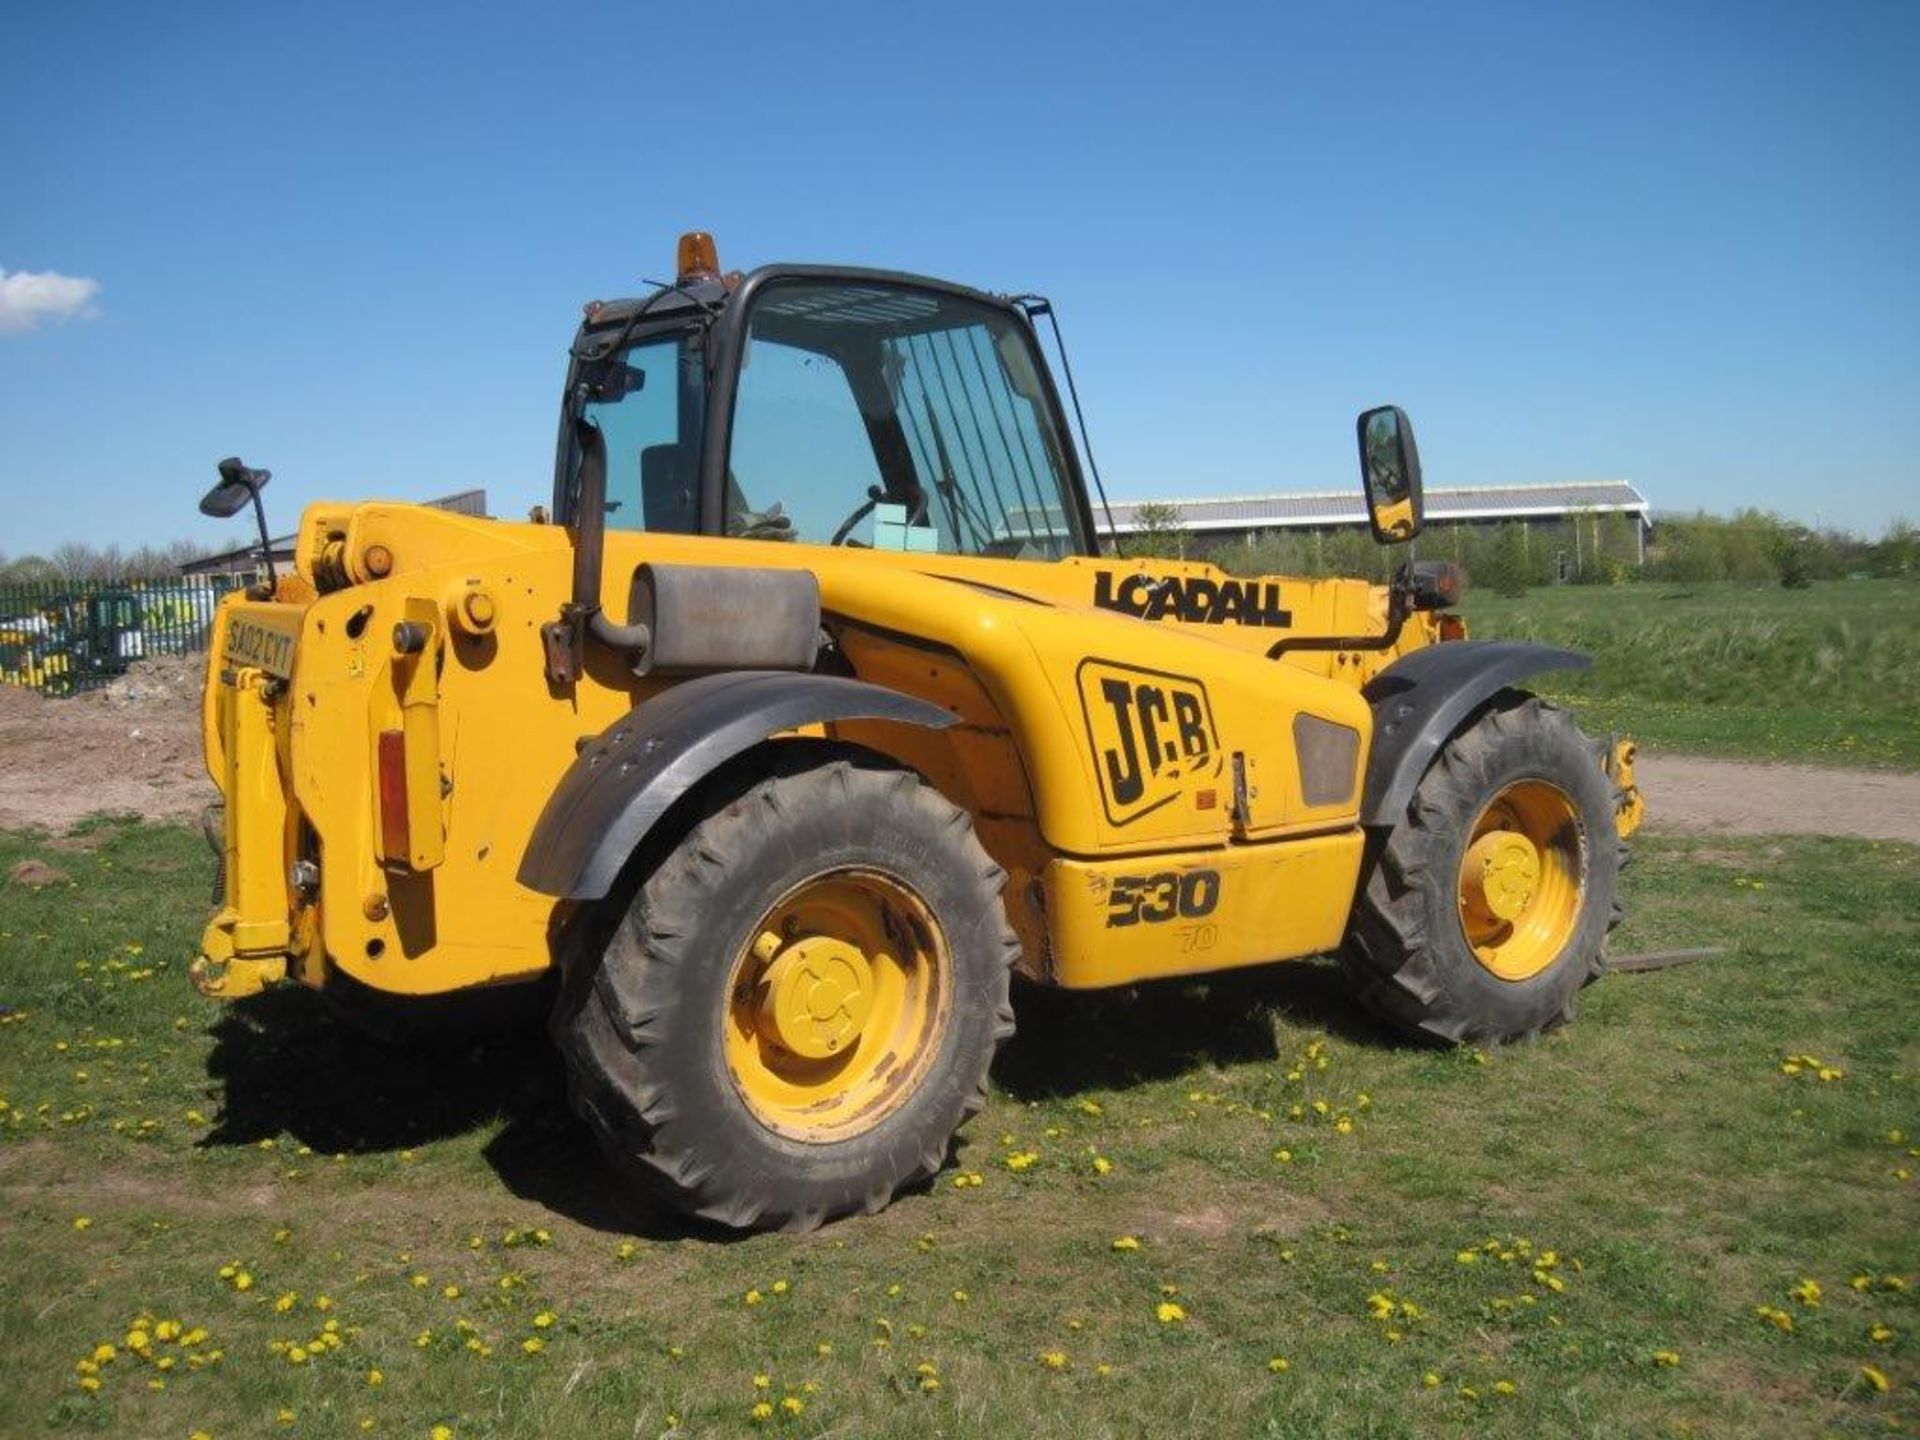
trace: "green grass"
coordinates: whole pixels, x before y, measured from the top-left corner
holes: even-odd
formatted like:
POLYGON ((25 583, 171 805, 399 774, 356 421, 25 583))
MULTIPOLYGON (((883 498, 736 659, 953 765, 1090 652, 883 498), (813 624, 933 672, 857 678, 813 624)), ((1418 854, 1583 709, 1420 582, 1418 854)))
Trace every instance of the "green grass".
POLYGON ((1643 841, 1632 871, 1627 949, 1722 943, 1726 956, 1687 969, 1602 981, 1570 1030, 1490 1056, 1404 1048, 1371 1028, 1324 965, 1099 997, 1022 997, 1022 1033, 1002 1059, 992 1103, 964 1136, 958 1171, 880 1215, 809 1235, 726 1241, 624 1201, 565 1106, 552 1057, 532 1038, 435 1053, 384 1051, 337 1029, 304 992, 219 1010, 184 981, 211 867, 197 835, 107 823, 61 844, 0 835, 0 872, 38 856, 71 878, 39 892, 0 885, 0 1186, 0 1435, 79 1431, 150 1437, 381 1434, 619 1436, 773 1434, 789 1436, 1879 1436, 1920 1425, 1920 1158, 1920 1038, 1912 962, 1920 928, 1920 851, 1848 841, 1643 841), (127 1352, 128 1331, 166 1319, 207 1332, 196 1346, 154 1341, 170 1372, 127 1352), (312 1341, 333 1320, 342 1342, 297 1365, 275 1344, 312 1341), (88 1395, 74 1365, 105 1342, 120 1350, 88 1395), (1783 1074, 1783 1057, 1807 1052, 1845 1075, 1783 1074), (750 1407, 790 1396, 806 1409, 754 1426, 750 1407), (1755 1315, 1760 1305, 1792 1316, 1792 1335, 1755 1315), (1821 1286, 1817 1308, 1791 1296, 1805 1278, 1821 1286), (1884 1395, 1862 1380, 1863 1364, 1891 1377, 1884 1395))
POLYGON ((1791 591, 1776 585, 1635 583, 1616 587, 1570 586, 1532 591, 1517 599, 1471 590, 1464 610, 1475 637, 1529 639, 1588 651, 1597 657, 1593 671, 1577 677, 1547 677, 1543 689, 1578 706, 1590 729, 1628 731, 1652 748, 1743 757, 1920 768, 1920 587, 1907 580, 1851 580, 1791 591))

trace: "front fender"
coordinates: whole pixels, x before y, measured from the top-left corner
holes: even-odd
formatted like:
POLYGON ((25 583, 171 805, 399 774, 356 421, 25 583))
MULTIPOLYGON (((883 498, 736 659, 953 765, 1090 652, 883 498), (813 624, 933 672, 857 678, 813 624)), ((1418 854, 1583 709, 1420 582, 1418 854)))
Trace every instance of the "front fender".
POLYGON ((628 858, 673 803, 720 765, 778 732, 805 725, 844 720, 892 720, 929 728, 946 728, 957 721, 953 713, 920 699, 853 679, 785 672, 747 671, 699 677, 683 682, 622 718, 583 748, 544 806, 518 870, 519 883, 542 893, 578 901, 605 897, 628 858))
POLYGON ((1362 690, 1374 709, 1375 725, 1361 811, 1362 825, 1391 826, 1404 817, 1417 786, 1442 747, 1490 697, 1519 679, 1542 672, 1590 668, 1592 657, 1574 651, 1520 642, 1462 641, 1439 643, 1408 654, 1378 673, 1362 690))

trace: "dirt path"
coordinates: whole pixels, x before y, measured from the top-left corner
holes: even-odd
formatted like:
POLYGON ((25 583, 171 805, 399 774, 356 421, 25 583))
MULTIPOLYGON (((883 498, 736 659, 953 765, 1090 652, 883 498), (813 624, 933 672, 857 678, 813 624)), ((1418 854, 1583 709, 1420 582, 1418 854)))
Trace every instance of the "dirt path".
POLYGON ((1821 767, 1643 754, 1636 764, 1636 776, 1647 798, 1649 827, 1697 832, 1782 833, 1837 835, 1920 843, 1920 774, 1829 769, 1821 767))
MULTIPOLYGON (((216 795, 201 766, 197 711, 202 661, 197 656, 144 661, 105 691, 73 700, 52 700, 0 685, 0 829, 36 826, 62 833, 91 812, 130 811, 156 819, 192 819, 216 795)), ((1920 844, 1920 774, 1864 771, 1642 754, 1637 770, 1648 800, 1650 826, 1671 831, 1848 835, 1920 844)))

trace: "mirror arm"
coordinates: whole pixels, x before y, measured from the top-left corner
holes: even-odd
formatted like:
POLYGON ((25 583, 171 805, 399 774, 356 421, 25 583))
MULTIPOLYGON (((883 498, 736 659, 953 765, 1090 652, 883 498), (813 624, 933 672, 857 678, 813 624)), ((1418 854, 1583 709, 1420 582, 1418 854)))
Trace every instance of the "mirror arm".
POLYGON ((266 589, 269 597, 277 591, 277 576, 274 564, 270 537, 259 486, 249 480, 247 487, 256 518, 261 544, 261 552, 266 574, 266 589))

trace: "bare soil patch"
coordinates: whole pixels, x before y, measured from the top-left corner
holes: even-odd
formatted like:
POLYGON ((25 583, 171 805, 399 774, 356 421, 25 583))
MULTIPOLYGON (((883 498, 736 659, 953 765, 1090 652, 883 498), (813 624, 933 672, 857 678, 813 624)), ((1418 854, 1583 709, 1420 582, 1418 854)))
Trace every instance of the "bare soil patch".
POLYGON ((131 813, 152 820, 183 820, 197 815, 216 796, 201 759, 199 704, 204 675, 205 656, 168 656, 140 661, 106 689, 59 700, 12 686, 0 686, 0 829, 40 828, 59 833, 95 813, 131 813))

